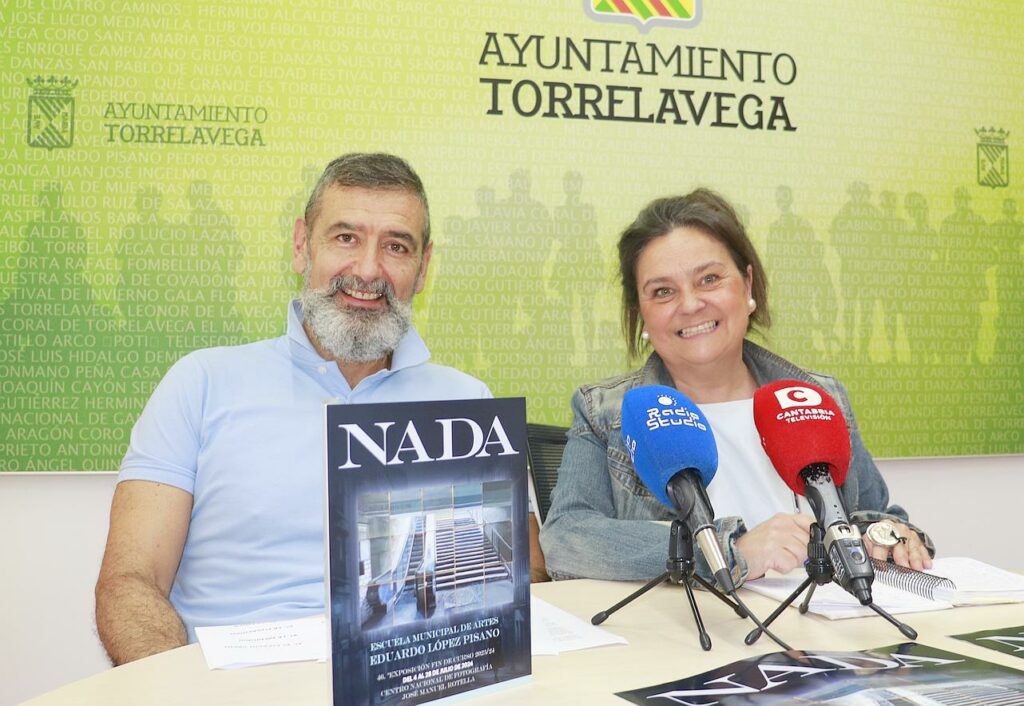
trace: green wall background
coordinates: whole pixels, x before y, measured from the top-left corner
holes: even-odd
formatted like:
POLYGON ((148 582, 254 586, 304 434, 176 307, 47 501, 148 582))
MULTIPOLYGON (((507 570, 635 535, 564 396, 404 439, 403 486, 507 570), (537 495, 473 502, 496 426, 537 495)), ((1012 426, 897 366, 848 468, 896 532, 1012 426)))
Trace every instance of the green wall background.
POLYGON ((497 395, 525 395, 533 421, 568 424, 568 398, 576 386, 626 369, 614 272, 614 245, 619 231, 647 200, 706 184, 737 203, 768 267, 775 324, 765 339, 771 348, 805 366, 835 374, 847 384, 869 447, 878 457, 1024 453, 1024 287, 1016 143, 1024 127, 1024 64, 1018 60, 1024 8, 1020 3, 893 2, 852 12, 849 5, 790 1, 758 6, 736 0, 700 4, 697 25, 654 27, 596 21, 578 0, 462 3, 240 2, 147 2, 3 0, 0 11, 0 471, 116 469, 135 417, 166 368, 186 351, 278 335, 297 283, 286 258, 292 226, 322 165, 344 151, 386 149, 408 158, 428 184, 437 243, 428 288, 417 300, 416 322, 438 360, 486 379, 497 395))

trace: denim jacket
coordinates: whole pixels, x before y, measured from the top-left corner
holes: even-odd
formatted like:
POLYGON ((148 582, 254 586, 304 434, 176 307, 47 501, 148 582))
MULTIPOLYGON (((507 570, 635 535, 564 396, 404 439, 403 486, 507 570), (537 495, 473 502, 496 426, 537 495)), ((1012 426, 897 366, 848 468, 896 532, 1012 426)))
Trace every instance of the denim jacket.
MULTIPOLYGON (((673 520, 675 515, 652 496, 635 472, 621 436, 621 403, 627 390, 653 384, 674 385, 661 359, 655 352, 641 369, 579 388, 572 398, 573 419, 549 510, 540 537, 548 572, 555 579, 582 577, 617 580, 648 580, 665 571, 669 547, 669 528, 653 521, 673 520)), ((840 490, 851 522, 864 529, 868 523, 887 518, 909 524, 905 510, 889 503, 888 490, 862 440, 844 387, 834 378, 806 371, 750 341, 744 341, 743 359, 759 386, 778 380, 795 379, 821 386, 835 398, 848 423, 852 455, 848 475, 840 490)), ((734 516, 715 519, 718 537, 736 584, 747 578, 747 563, 735 547, 735 540, 747 531, 742 519, 734 516)), ((695 545, 695 571, 709 581, 712 575, 703 556, 695 545)), ((910 525, 919 533, 932 556, 935 547, 925 533, 910 525)))

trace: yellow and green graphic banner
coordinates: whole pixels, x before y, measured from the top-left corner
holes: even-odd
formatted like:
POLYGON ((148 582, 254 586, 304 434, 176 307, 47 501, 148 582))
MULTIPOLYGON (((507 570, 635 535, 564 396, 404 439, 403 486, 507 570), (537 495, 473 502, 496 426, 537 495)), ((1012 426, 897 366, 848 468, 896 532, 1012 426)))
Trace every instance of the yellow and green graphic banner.
POLYGON ((325 162, 346 151, 384 150, 405 156, 425 178, 437 244, 426 289, 416 302, 416 322, 437 360, 484 378, 497 395, 526 395, 531 421, 568 424, 568 398, 578 385, 627 370, 615 275, 617 235, 647 201, 704 185, 720 191, 737 206, 768 268, 773 326, 759 341, 803 366, 838 376, 849 390, 868 446, 878 457, 1024 453, 1024 263, 1017 150, 1024 135, 1024 64, 1016 59, 1024 26, 1024 5, 896 2, 861 8, 792 0, 755 9, 740 0, 588 0, 451 3, 294 2, 6 0, 0 11, 0 471, 116 469, 143 402, 171 363, 188 351, 280 335, 298 281, 287 258, 293 224, 325 162))

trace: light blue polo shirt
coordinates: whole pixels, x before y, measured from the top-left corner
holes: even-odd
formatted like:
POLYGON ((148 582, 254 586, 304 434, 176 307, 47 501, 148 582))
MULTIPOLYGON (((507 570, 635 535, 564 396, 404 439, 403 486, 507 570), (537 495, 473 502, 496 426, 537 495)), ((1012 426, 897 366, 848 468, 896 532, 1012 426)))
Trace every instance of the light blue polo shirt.
POLYGON ((352 389, 334 363, 320 357, 304 332, 298 301, 289 305, 287 335, 241 346, 206 349, 187 354, 171 368, 155 390, 131 434, 130 445, 121 466, 119 480, 150 480, 178 487, 194 495, 191 523, 170 598, 194 642, 194 627, 288 619, 324 611, 323 489, 324 485, 323 402, 364 403, 485 398, 492 395, 484 383, 457 370, 429 363, 429 352, 418 333, 410 327, 392 356, 392 367, 369 376, 352 389))

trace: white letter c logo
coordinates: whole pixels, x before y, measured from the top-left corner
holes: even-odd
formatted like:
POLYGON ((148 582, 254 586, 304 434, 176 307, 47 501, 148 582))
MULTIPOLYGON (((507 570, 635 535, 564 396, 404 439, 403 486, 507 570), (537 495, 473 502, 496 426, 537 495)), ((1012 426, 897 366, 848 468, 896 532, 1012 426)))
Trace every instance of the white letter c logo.
POLYGON ((823 400, 820 394, 816 391, 810 388, 802 387, 787 387, 774 391, 781 409, 786 409, 796 407, 813 407, 821 404, 823 400))

